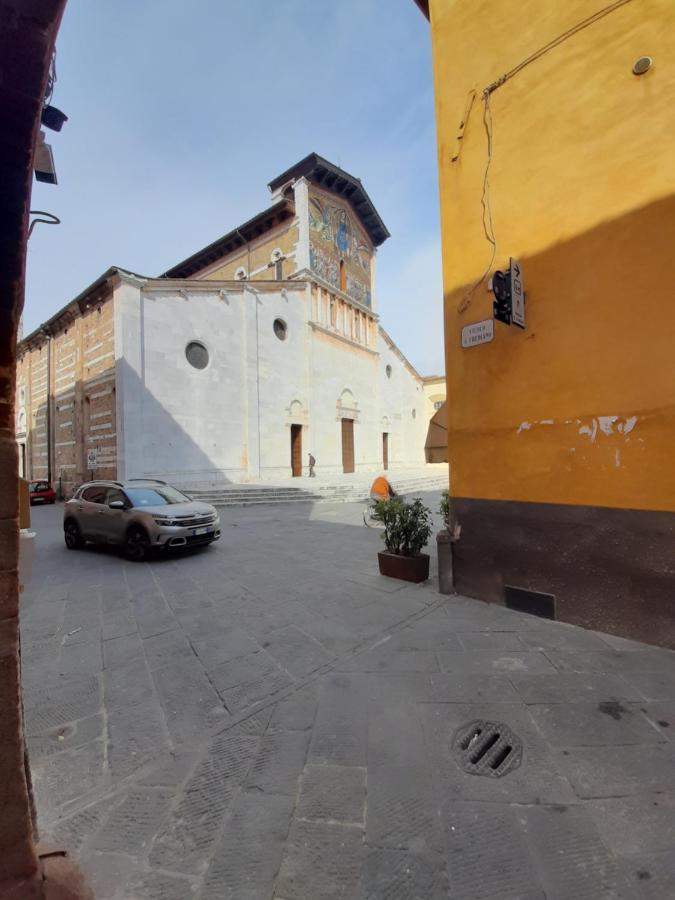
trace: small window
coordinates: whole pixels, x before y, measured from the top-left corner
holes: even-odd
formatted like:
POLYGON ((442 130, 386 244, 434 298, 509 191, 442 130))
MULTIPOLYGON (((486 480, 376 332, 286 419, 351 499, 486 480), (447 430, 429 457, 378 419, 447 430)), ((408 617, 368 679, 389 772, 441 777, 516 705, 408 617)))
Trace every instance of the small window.
POLYGON ((129 502, 124 493, 120 490, 116 488, 111 488, 107 490, 105 502, 108 506, 112 502, 118 501, 122 501, 125 505, 125 506, 129 506, 129 502))
POLYGON ((191 341, 186 345, 185 354, 188 361, 194 368, 201 370, 206 368, 209 362, 209 354, 205 345, 197 341, 191 341))
POLYGON ((440 400, 442 401, 435 401, 433 405, 435 411, 440 410, 444 403, 444 401, 440 400))
POLYGON ((96 486, 85 489, 82 494, 82 497, 85 501, 102 504, 105 502, 106 490, 105 486, 96 486))
POLYGON ((341 258, 339 265, 340 291, 346 292, 347 287, 345 261, 341 258))
POLYGON ((236 280, 247 280, 247 273, 245 267, 239 267, 235 272, 234 276, 236 280))
POLYGON ((412 418, 415 419, 416 417, 417 412, 416 409, 413 408, 412 411, 412 418))
POLYGON ((287 337, 287 324, 282 319, 278 318, 274 320, 273 327, 274 333, 279 340, 285 341, 287 337))
POLYGON ((387 378, 391 378, 392 374, 392 369, 391 365, 387 365, 385 370, 387 378))

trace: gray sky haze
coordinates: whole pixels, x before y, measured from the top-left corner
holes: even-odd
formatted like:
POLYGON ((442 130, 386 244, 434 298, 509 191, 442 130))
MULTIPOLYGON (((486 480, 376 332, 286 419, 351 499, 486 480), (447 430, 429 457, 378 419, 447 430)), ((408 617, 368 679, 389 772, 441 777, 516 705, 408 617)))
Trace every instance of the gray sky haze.
POLYGON ((443 372, 442 295, 436 153, 429 25, 411 0, 208 0, 69 0, 57 45, 57 82, 52 102, 70 116, 61 133, 48 132, 60 184, 34 184, 31 207, 55 213, 63 224, 35 227, 29 246, 24 334, 31 332, 112 264, 146 275, 157 275, 268 206, 267 182, 313 150, 361 179, 392 236, 377 252, 377 281, 381 322, 422 375, 443 372))

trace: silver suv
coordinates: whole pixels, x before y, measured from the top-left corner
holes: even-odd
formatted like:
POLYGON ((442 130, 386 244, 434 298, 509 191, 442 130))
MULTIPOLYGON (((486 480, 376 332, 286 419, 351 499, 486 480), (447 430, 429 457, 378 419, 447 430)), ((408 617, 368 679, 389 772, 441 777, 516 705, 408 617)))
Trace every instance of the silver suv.
POLYGON ((192 500, 176 488, 161 481, 149 479, 131 479, 125 482, 113 481, 94 481, 83 484, 64 506, 64 538, 68 549, 78 549, 88 541, 123 546, 128 559, 138 561, 145 559, 153 548, 166 549, 208 544, 220 538, 220 522, 216 509, 209 504, 192 500))

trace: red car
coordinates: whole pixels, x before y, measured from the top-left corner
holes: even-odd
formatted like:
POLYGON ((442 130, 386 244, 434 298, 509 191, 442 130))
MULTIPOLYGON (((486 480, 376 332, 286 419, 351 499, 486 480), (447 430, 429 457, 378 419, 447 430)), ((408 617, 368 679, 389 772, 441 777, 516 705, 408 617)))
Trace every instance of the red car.
POLYGON ((32 481, 29 485, 29 496, 31 506, 37 503, 48 504, 54 504, 56 499, 56 495, 54 490, 48 482, 44 481, 32 481))

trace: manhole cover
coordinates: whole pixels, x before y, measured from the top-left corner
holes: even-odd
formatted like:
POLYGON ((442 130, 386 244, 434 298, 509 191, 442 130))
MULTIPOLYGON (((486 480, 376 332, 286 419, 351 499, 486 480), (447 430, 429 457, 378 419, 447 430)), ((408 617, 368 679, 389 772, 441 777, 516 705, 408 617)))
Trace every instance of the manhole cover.
POLYGON ((462 727, 457 731, 453 743, 453 751, 462 769, 470 774, 501 777, 519 766, 522 758, 522 741, 505 724, 480 720, 476 720, 462 727))

